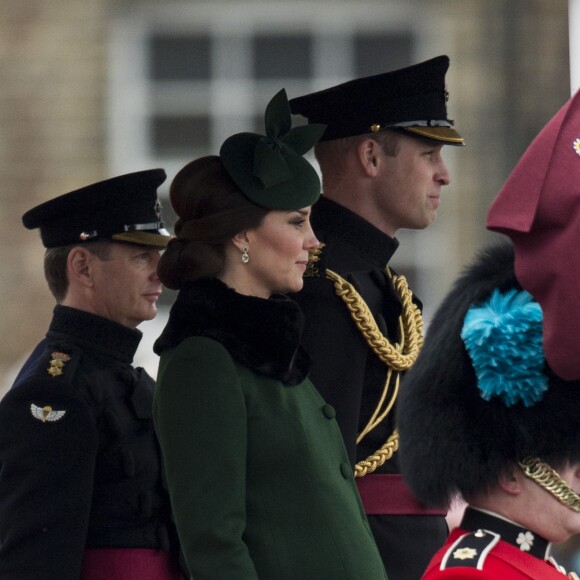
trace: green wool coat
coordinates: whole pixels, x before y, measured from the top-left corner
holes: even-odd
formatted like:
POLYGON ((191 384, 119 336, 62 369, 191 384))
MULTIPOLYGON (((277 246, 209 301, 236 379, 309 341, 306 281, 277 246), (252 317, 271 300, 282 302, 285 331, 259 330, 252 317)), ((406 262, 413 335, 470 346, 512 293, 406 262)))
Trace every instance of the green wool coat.
POLYGON ((297 384, 289 384, 257 372, 241 362, 218 339, 189 335, 172 348, 162 349, 154 407, 154 419, 163 453, 173 510, 186 561, 195 580, 250 580, 384 580, 386 575, 357 493, 352 472, 332 407, 326 404, 308 379, 301 378, 297 384))

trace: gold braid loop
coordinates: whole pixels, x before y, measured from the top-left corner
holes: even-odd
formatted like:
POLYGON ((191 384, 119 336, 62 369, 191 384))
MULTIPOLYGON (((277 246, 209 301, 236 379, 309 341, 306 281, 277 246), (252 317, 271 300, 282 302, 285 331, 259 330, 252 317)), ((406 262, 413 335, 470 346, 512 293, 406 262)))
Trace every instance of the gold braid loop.
POLYGON ((357 445, 363 440, 365 436, 381 423, 389 414, 397 398, 400 384, 400 373, 389 369, 387 375, 382 394, 378 403, 366 426, 358 435, 356 441, 357 445), (393 391, 390 395, 390 400, 386 402, 393 375, 394 375, 394 380, 393 391))
POLYGON ((546 463, 537 458, 528 458, 518 463, 526 476, 542 487, 562 504, 574 512, 580 512, 580 496, 573 491, 565 481, 561 478, 559 474, 546 463))
POLYGON ((326 277, 333 281, 336 293, 345 303, 355 323, 363 335, 369 346, 382 362, 395 371, 401 371, 408 370, 415 362, 423 343, 423 321, 420 310, 412 301, 412 295, 404 276, 391 276, 395 289, 401 298, 402 306, 401 320, 403 333, 402 349, 397 345, 392 345, 380 331, 373 316, 365 302, 352 285, 333 271, 326 269, 326 277))
MULTIPOLYGON (((363 335, 370 348, 388 368, 385 384, 378 404, 367 424, 357 436, 357 444, 386 418, 393 406, 398 395, 401 371, 408 370, 416 360, 423 344, 423 319, 419 309, 412 299, 412 294, 403 275, 392 275, 388 267, 387 272, 401 301, 402 309, 399 324, 400 343, 392 345, 379 329, 375 319, 363 299, 352 285, 339 275, 331 270, 326 269, 326 277, 333 282, 336 294, 344 301, 357 327, 363 335), (388 399, 387 398, 392 381, 393 391, 388 399)), ((355 477, 362 477, 373 472, 393 456, 399 445, 398 431, 395 429, 385 443, 373 454, 355 465, 355 477)))
POLYGON ((379 467, 389 460, 398 449, 399 445, 399 437, 398 432, 396 429, 387 440, 376 452, 365 460, 356 463, 354 474, 355 478, 364 476, 375 471, 379 467))

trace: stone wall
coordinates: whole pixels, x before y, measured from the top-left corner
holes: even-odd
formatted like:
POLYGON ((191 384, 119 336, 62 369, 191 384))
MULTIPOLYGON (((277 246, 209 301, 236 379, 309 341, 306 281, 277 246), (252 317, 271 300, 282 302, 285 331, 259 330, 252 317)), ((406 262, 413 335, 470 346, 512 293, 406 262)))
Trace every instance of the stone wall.
POLYGON ((25 231, 20 220, 22 213, 36 204, 86 183, 100 179, 103 174, 104 144, 103 93, 105 89, 105 55, 104 32, 107 2, 99 0, 0 0, 0 260, 2 271, 0 278, 0 335, 4 338, 0 352, 0 377, 7 375, 44 333, 52 311, 53 300, 45 284, 42 269, 43 250, 36 232, 25 231))

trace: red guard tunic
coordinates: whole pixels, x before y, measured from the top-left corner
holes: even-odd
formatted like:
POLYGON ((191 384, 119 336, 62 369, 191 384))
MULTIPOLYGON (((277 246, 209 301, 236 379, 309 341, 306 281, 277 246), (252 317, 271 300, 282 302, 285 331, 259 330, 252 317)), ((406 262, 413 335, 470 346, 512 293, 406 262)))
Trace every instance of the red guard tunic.
POLYGON ((575 573, 566 574, 549 555, 550 544, 543 538, 526 529, 489 513, 468 508, 460 527, 452 532, 444 546, 437 552, 429 564, 423 576, 423 580, 467 580, 471 579, 500 580, 563 580, 567 578, 579 578, 575 573))

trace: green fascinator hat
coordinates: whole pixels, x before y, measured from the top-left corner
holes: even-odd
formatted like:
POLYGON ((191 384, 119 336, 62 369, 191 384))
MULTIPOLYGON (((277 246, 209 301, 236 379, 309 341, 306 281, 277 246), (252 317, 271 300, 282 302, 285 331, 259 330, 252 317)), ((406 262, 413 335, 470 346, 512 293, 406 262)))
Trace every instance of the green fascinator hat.
POLYGON ((265 123, 266 135, 250 133, 239 133, 228 138, 223 144, 220 150, 220 157, 227 172, 245 196, 258 205, 273 210, 294 210, 312 205, 320 195, 321 185, 317 172, 303 156, 307 151, 311 149, 322 135, 326 126, 319 124, 291 127, 291 114, 286 92, 283 88, 270 100, 265 113, 265 123))

